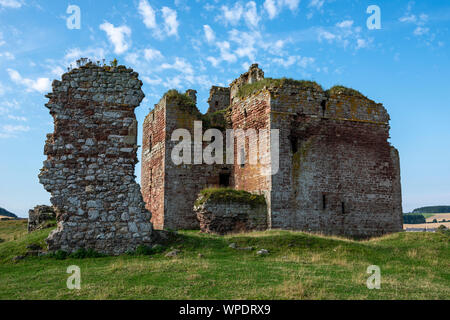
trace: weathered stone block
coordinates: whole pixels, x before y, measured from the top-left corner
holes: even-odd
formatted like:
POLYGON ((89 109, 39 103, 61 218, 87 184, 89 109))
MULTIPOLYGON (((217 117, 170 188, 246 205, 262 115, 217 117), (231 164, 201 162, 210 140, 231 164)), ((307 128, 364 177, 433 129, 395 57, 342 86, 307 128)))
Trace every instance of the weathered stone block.
POLYGON ((248 192, 229 189, 205 189, 200 194, 196 202, 194 207, 200 226, 201 232, 222 234, 267 229, 267 206, 264 197, 260 195, 254 195, 248 192))

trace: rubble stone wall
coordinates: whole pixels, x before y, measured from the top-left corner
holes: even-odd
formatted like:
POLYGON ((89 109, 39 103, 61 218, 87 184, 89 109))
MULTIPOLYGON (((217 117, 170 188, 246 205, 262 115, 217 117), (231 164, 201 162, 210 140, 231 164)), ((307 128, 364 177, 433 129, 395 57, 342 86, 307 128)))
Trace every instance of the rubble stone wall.
POLYGON ((80 248, 92 249, 107 254, 120 254, 134 249, 140 244, 150 244, 152 234, 151 215, 145 208, 139 185, 135 182, 134 167, 137 162, 137 124, 134 110, 145 96, 141 90, 142 83, 134 71, 123 66, 113 67, 100 67, 90 63, 62 75, 62 81, 54 80, 52 93, 48 94, 49 101, 46 105, 54 119, 54 132, 48 135, 44 150, 47 158, 39 176, 40 181, 51 194, 51 202, 57 210, 58 228, 49 235, 47 241, 50 251, 61 250, 72 252, 80 248))

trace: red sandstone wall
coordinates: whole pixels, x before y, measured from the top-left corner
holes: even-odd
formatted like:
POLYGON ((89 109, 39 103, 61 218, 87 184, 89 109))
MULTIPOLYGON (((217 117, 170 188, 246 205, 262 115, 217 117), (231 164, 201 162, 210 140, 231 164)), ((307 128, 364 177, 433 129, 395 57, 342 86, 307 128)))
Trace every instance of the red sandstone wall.
MULTIPOLYGON (((243 190, 254 193, 261 194, 265 194, 269 209, 270 207, 270 202, 271 180, 272 176, 265 174, 266 167, 259 162, 255 165, 249 164, 249 158, 250 152, 258 152, 259 143, 246 138, 245 145, 246 160, 244 166, 237 164, 240 151, 238 149, 237 138, 235 141, 235 158, 234 173, 235 189, 243 190)), ((256 129, 256 133, 263 129, 269 130, 270 126, 270 93, 267 91, 263 91, 246 99, 241 99, 235 98, 232 108, 232 115, 233 129, 256 129)), ((265 146, 266 151, 270 150, 270 139, 265 146)))
POLYGON ((272 101, 272 128, 280 128, 280 173, 272 178, 272 227, 289 228, 355 236, 372 236, 401 230, 401 202, 399 165, 397 152, 392 148, 387 140, 389 136, 388 115, 383 107, 367 99, 344 96, 326 98, 319 90, 297 94, 292 92, 276 93, 272 101), (291 140, 297 141, 297 152, 294 152, 291 140), (323 208, 324 195, 326 204, 323 208))
MULTIPOLYGON (((217 165, 195 164, 185 164, 175 165, 171 159, 172 148, 179 142, 170 140, 173 131, 180 128, 186 129, 190 131, 193 143, 194 138, 194 121, 199 120, 197 116, 184 110, 170 101, 167 101, 166 124, 166 129, 165 170, 166 174, 165 193, 165 210, 164 227, 172 229, 199 229, 199 223, 193 210, 194 203, 197 198, 200 191, 206 187, 219 185, 219 174, 222 168, 231 172, 229 165, 217 165)), ((192 143, 191 151, 193 160, 194 152, 194 147, 192 143)))
POLYGON ((141 170, 142 174, 141 179, 141 191, 148 210, 153 213, 151 221, 156 229, 164 229, 164 197, 165 175, 164 164, 165 166, 165 140, 166 132, 165 127, 166 123, 165 112, 165 103, 164 98, 145 118, 143 126, 142 157, 141 170))

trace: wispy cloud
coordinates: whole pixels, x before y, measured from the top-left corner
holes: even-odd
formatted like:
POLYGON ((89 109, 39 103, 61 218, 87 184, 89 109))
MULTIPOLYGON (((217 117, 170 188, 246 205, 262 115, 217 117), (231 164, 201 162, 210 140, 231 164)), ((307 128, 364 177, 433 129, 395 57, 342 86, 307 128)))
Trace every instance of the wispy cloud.
POLYGON ((220 14, 216 17, 216 21, 222 22, 226 25, 230 25, 234 26, 238 25, 241 20, 245 22, 249 28, 256 28, 260 21, 260 17, 256 3, 253 1, 249 1, 244 6, 241 2, 237 2, 232 6, 222 5, 220 9, 220 14))
POLYGON ((0 138, 11 138, 16 137, 16 134, 19 133, 23 132, 27 132, 31 129, 30 128, 29 126, 17 125, 2 125, 4 126, 0 127, 0 138))
POLYGON ((22 7, 23 3, 23 1, 15 0, 0 0, 0 5, 1 7, 10 8, 18 8, 22 7))
POLYGON ((211 27, 209 25, 205 25, 203 26, 204 30, 205 37, 208 43, 210 43, 214 42, 215 38, 215 34, 211 27))
POLYGON ((269 19, 274 19, 284 8, 288 8, 289 10, 293 12, 297 10, 300 2, 300 0, 265 0, 263 6, 267 13, 269 17, 269 19))
POLYGON ((177 12, 174 10, 168 7, 163 7, 162 9, 162 13, 164 21, 164 29, 167 35, 170 36, 178 36, 178 31, 179 23, 177 19, 177 12))
POLYGON ((126 38, 128 38, 131 36, 131 30, 128 26, 124 25, 120 26, 121 27, 116 27, 112 24, 108 22, 104 22, 99 28, 104 31, 105 31, 109 40, 114 46, 114 53, 121 54, 128 50, 131 45, 131 40, 126 38))
POLYGON ((156 17, 155 11, 150 5, 147 0, 140 0, 138 7, 138 10, 143 19, 143 22, 147 28, 152 29, 153 29, 157 28, 156 17))
POLYGON ((51 86, 51 80, 48 78, 40 77, 35 80, 27 78, 23 78, 18 71, 8 68, 7 70, 10 78, 13 82, 19 85, 24 85, 27 89, 27 91, 36 91, 40 93, 48 92, 50 90, 51 86))

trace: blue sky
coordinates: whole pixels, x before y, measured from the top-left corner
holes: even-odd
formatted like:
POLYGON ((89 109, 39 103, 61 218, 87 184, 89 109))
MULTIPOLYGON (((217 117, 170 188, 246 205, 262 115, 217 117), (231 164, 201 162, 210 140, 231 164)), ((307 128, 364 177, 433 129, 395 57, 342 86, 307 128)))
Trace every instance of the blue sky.
MULTIPOLYGON (((450 1, 367 1, 333 0, 191 1, 184 0, 168 1, 141 0, 123 1, 92 0, 48 1, 0 0, 0 206, 25 217, 29 209, 37 204, 49 203, 49 195, 38 182, 37 176, 42 165, 45 135, 53 131, 52 119, 44 105, 53 79, 58 79, 71 63, 80 57, 109 61, 115 59, 139 72, 146 98, 136 110, 139 124, 165 91, 172 88, 183 90, 193 88, 198 91, 199 109, 206 112, 210 85, 227 85, 256 61, 269 77, 287 77, 317 81, 326 89, 338 83, 357 89, 369 97, 384 104, 391 116, 391 141, 400 151, 404 212, 426 205, 450 204, 450 66, 449 53, 450 1), (369 5, 378 5, 381 13, 381 29, 368 29, 366 22, 370 15, 365 11, 369 5), (81 12, 80 29, 67 29, 66 20, 71 14, 65 13, 69 5, 77 5, 81 12)), ((139 181, 140 169, 138 163, 136 173, 139 181)))

